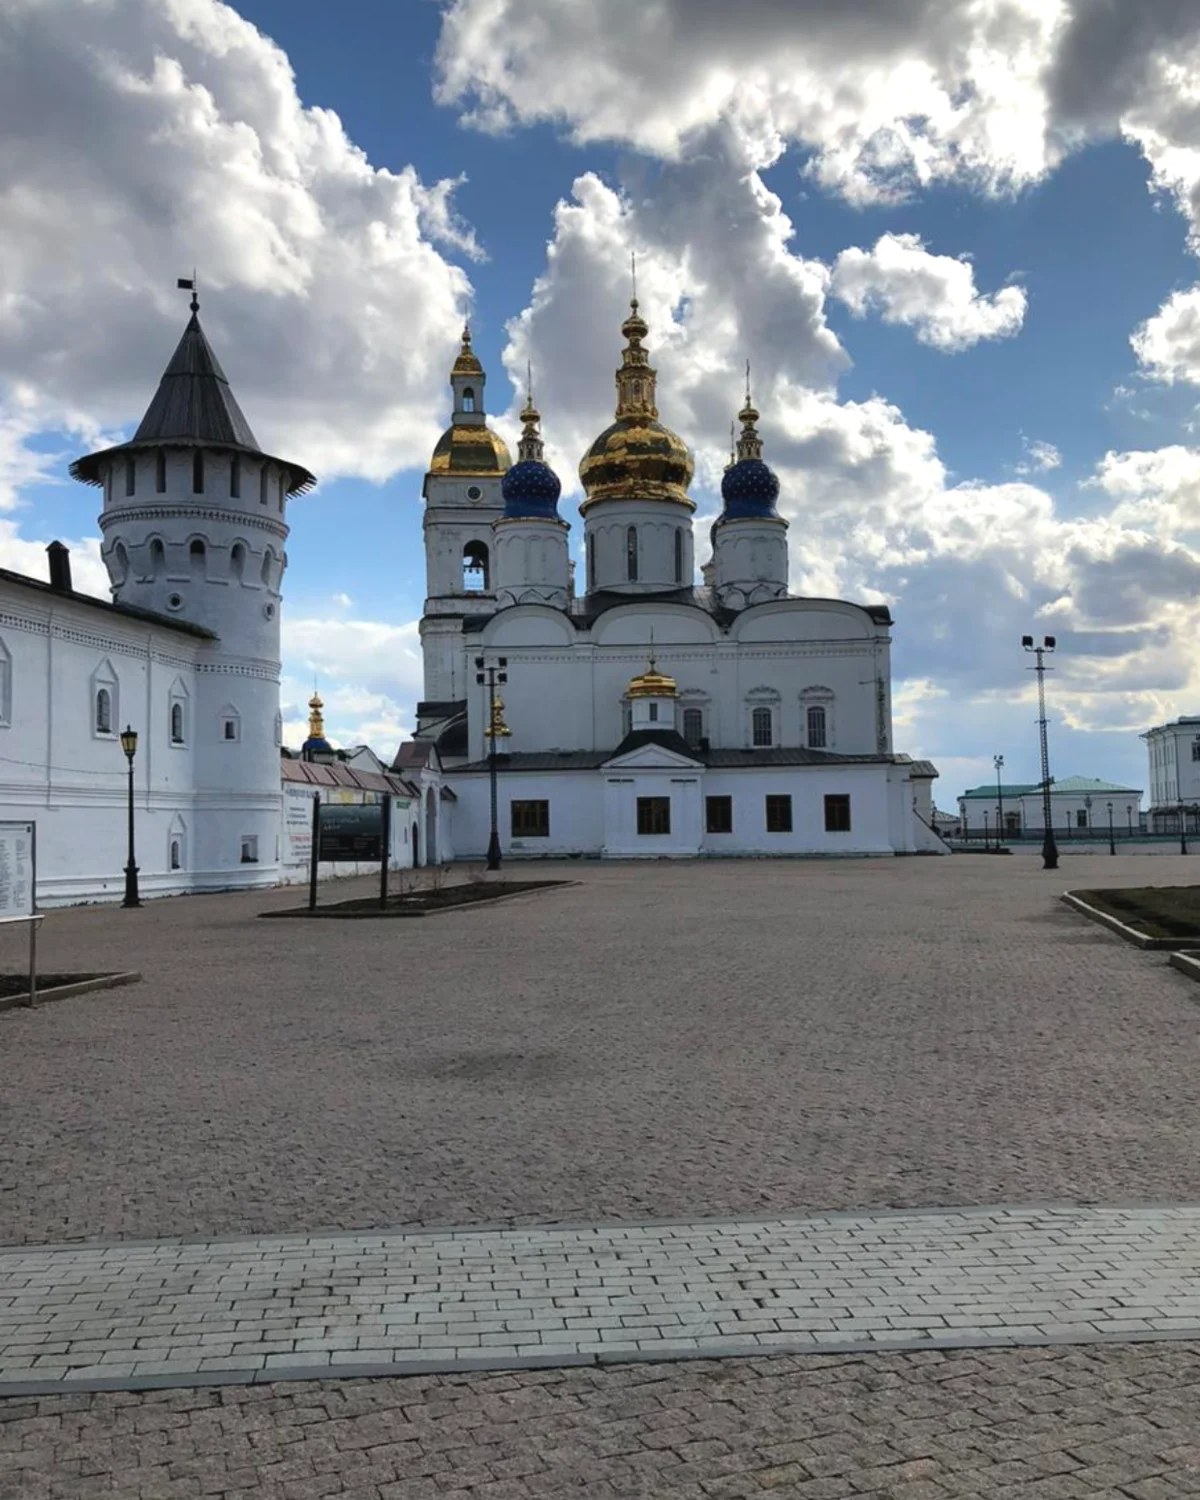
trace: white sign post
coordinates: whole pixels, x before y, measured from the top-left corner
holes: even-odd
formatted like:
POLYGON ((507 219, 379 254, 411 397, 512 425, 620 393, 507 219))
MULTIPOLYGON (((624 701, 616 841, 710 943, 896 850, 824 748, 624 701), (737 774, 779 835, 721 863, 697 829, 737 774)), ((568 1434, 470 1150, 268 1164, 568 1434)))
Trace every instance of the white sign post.
POLYGON ((35 1006, 37 994, 36 939, 42 916, 36 909, 36 823, 29 822, 0 822, 0 925, 27 923, 29 930, 29 1006, 35 1006))

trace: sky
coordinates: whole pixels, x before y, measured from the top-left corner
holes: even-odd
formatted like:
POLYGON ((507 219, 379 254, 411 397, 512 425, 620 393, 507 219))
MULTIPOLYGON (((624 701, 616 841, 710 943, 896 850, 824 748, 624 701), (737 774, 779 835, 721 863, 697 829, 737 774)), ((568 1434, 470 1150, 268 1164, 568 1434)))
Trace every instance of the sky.
POLYGON ((285 741, 299 744, 313 682, 320 683, 330 738, 394 755, 421 695, 422 475, 449 414, 448 374, 465 318, 486 368, 492 423, 515 447, 527 360, 578 558, 578 458, 610 419, 633 250, 663 417, 695 451, 699 565, 749 359, 766 458, 781 478, 794 592, 890 605, 896 748, 938 765, 937 805, 991 777, 995 753, 1013 782, 1039 776, 1035 693, 1022 635, 1057 637, 1048 686, 1052 772, 1147 786, 1144 728, 1200 709, 1200 13, 1194 0, 505 0, 239 0, 0 0, 0 565, 45 578, 47 541, 69 542, 77 585, 107 598, 93 492, 66 477, 74 456, 133 433, 188 316, 176 279, 198 271, 204 326, 262 446, 315 471, 319 487, 292 503, 283 620, 285 741))

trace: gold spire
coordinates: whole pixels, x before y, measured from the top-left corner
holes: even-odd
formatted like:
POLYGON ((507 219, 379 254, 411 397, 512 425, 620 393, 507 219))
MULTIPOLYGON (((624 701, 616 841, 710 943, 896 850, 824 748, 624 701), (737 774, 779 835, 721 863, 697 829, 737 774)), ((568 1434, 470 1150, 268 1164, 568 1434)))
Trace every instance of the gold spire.
POLYGON ((657 671, 652 632, 651 637, 647 670, 632 679, 627 687, 627 694, 629 698, 673 697, 677 696, 677 682, 669 676, 657 671))
POLYGON ((315 689, 313 694, 309 701, 310 712, 309 717, 309 738, 324 738, 323 710, 323 701, 315 689))
POLYGON ((750 459, 762 459, 762 442, 755 425, 760 415, 752 403, 750 383, 750 361, 746 362, 746 381, 745 404, 737 416, 743 425, 741 436, 737 442, 737 455, 739 460, 750 459))
POLYGON ((544 461, 544 444, 539 430, 540 414, 533 403, 531 365, 527 364, 527 393, 525 405, 520 414, 520 419, 524 425, 524 430, 518 444, 518 461, 544 461))
POLYGON ((494 695, 491 704, 491 715, 487 733, 489 739, 509 737, 511 732, 505 723, 503 717, 504 703, 499 697, 494 695))

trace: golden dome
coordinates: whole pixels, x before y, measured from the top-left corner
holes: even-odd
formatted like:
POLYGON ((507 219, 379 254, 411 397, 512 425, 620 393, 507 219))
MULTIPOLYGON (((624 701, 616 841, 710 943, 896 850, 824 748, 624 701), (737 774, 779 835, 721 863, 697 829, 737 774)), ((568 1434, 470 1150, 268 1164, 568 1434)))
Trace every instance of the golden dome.
POLYGON ((627 689, 627 695, 630 699, 639 698, 650 698, 675 697, 677 693, 677 684, 674 679, 657 671, 654 659, 651 656, 648 669, 631 680, 627 689))
POLYGON ((469 325, 464 325, 461 341, 461 347, 452 367, 452 374, 482 374, 482 366, 471 345, 471 338, 469 325))
POLYGON ((656 371, 648 364, 648 354, 641 344, 647 330, 635 297, 621 331, 627 339, 620 369, 616 372, 617 394, 616 420, 597 437, 580 463, 579 474, 587 495, 579 508, 583 514, 592 503, 612 499, 672 501, 694 511, 695 505, 686 492, 695 468, 684 441, 658 421, 656 402, 656 371))
POLYGON ((512 463, 510 451, 502 438, 484 425, 452 425, 440 438, 434 449, 429 472, 437 474, 452 474, 485 476, 501 474, 508 470, 512 463))

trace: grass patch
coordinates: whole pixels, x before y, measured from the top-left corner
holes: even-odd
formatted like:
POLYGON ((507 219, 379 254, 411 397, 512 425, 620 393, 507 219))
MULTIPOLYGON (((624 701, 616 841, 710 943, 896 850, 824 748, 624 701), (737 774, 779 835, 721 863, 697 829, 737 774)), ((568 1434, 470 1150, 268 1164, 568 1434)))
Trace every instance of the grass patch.
POLYGON ((1200 943, 1200 886, 1152 887, 1117 889, 1079 890, 1072 893, 1081 900, 1115 918, 1144 936, 1156 938, 1196 938, 1200 943))

